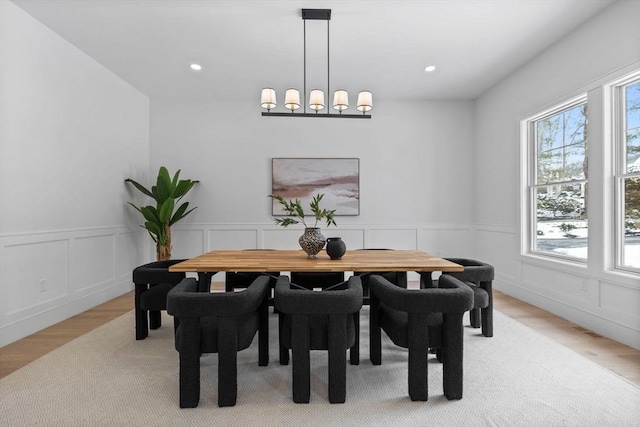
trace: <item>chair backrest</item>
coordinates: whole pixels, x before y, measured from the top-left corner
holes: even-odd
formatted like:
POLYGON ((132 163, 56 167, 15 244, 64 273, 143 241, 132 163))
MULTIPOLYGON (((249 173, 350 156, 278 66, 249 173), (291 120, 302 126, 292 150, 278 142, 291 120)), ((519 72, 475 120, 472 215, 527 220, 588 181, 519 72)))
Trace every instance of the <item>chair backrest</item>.
POLYGON ((174 259, 176 260, 160 261, 153 262, 136 267, 133 271, 133 282, 137 284, 156 284, 161 283, 178 284, 186 275, 182 272, 168 272, 169 266, 185 261, 184 259, 174 259))
MULTIPOLYGON (((291 272, 291 282, 298 286, 308 289, 321 288, 323 289, 332 286, 336 285, 345 281, 345 276, 344 272, 291 272)), ((342 289, 346 288, 346 285, 340 288, 342 289)))
MULTIPOLYGON (((231 290, 239 288, 246 288, 253 283, 254 280, 264 274, 266 274, 262 272, 225 272, 225 283, 227 290, 231 290)), ((269 272, 268 275, 270 279, 270 285, 275 286, 277 278, 280 274, 280 272, 269 272)))
POLYGON ((448 275, 456 278, 464 282, 471 282, 477 284, 481 282, 488 282, 494 280, 494 267, 483 262, 472 259, 460 258, 444 258, 457 264, 464 266, 464 272, 447 272, 442 275, 448 275))
POLYGON ((450 276, 441 276, 440 284, 438 288, 415 289, 405 289, 394 285, 379 275, 372 275, 370 279, 370 290, 374 298, 393 309, 410 313, 463 313, 473 308, 473 291, 458 279, 450 276))
POLYGON ((364 287, 369 284, 369 280, 372 275, 378 275, 383 277, 387 280, 395 285, 400 287, 407 288, 408 285, 407 272, 403 271, 374 272, 373 272, 354 271, 354 275, 360 276, 364 287))
POLYGON ((167 313, 179 318, 190 317, 225 316, 233 316, 238 317, 257 310, 269 294, 269 276, 259 276, 244 292, 231 292, 219 293, 197 292, 197 281, 193 278, 187 278, 182 281, 170 291, 167 297, 167 313))
POLYGON ((277 281, 275 293, 275 306, 278 311, 288 314, 327 314, 354 313, 360 310, 362 303, 362 285, 359 277, 353 276, 348 280, 346 289, 334 289, 317 292, 306 289, 301 289, 291 286, 291 282, 287 276, 280 276, 277 281))

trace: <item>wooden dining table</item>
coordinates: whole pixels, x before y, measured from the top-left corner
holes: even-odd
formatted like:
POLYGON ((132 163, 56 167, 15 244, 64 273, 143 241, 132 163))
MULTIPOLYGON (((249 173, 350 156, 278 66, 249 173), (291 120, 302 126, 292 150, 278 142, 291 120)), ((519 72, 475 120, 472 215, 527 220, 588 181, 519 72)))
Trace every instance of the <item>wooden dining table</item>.
POLYGON ((219 272, 309 272, 337 272, 354 271, 377 272, 400 271, 412 271, 423 273, 438 271, 445 272, 460 272, 464 270, 463 266, 435 256, 423 251, 413 250, 349 250, 339 260, 333 260, 323 251, 315 259, 307 258, 307 254, 301 250, 215 250, 170 266, 169 272, 185 272, 198 273, 199 279, 199 290, 204 291, 209 289, 212 275, 219 272))

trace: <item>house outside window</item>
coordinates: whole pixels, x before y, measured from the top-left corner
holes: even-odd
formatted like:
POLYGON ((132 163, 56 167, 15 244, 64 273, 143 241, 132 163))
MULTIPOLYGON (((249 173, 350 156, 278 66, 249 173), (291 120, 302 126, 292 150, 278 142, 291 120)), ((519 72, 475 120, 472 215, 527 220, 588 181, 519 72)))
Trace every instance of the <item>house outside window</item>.
POLYGON ((616 149, 615 187, 616 249, 616 268, 625 270, 640 271, 640 75, 637 73, 613 87, 614 129, 613 135, 616 149))
POLYGON ((540 255, 562 258, 578 261, 586 261, 588 253, 588 205, 587 194, 588 182, 587 103, 586 94, 571 101, 541 113, 527 121, 527 127, 529 160, 528 183, 529 195, 528 218, 530 237, 528 241, 528 252, 540 255))

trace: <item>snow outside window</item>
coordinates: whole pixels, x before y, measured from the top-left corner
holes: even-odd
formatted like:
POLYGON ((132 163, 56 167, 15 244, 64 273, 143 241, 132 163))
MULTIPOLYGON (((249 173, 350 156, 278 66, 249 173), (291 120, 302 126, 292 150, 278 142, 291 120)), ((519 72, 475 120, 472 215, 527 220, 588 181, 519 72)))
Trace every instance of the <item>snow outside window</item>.
POLYGON ((528 143, 530 156, 529 171, 530 209, 528 222, 530 226, 529 252, 539 254, 582 261, 586 261, 588 254, 588 201, 587 197, 588 179, 588 151, 587 100, 585 95, 536 116, 528 121, 528 143))

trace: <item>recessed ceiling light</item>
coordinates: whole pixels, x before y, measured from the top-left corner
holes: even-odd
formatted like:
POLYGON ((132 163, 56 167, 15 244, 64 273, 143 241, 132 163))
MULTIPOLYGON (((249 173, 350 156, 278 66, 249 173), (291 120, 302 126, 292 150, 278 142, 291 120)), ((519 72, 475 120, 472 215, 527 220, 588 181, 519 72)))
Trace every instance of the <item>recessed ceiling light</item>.
POLYGON ((195 71, 198 71, 202 70, 202 66, 198 64, 194 63, 192 63, 191 65, 190 63, 190 68, 195 71))
POLYGON ((437 68, 433 65, 432 65, 425 67, 424 71, 427 72, 431 72, 435 70, 437 68))

